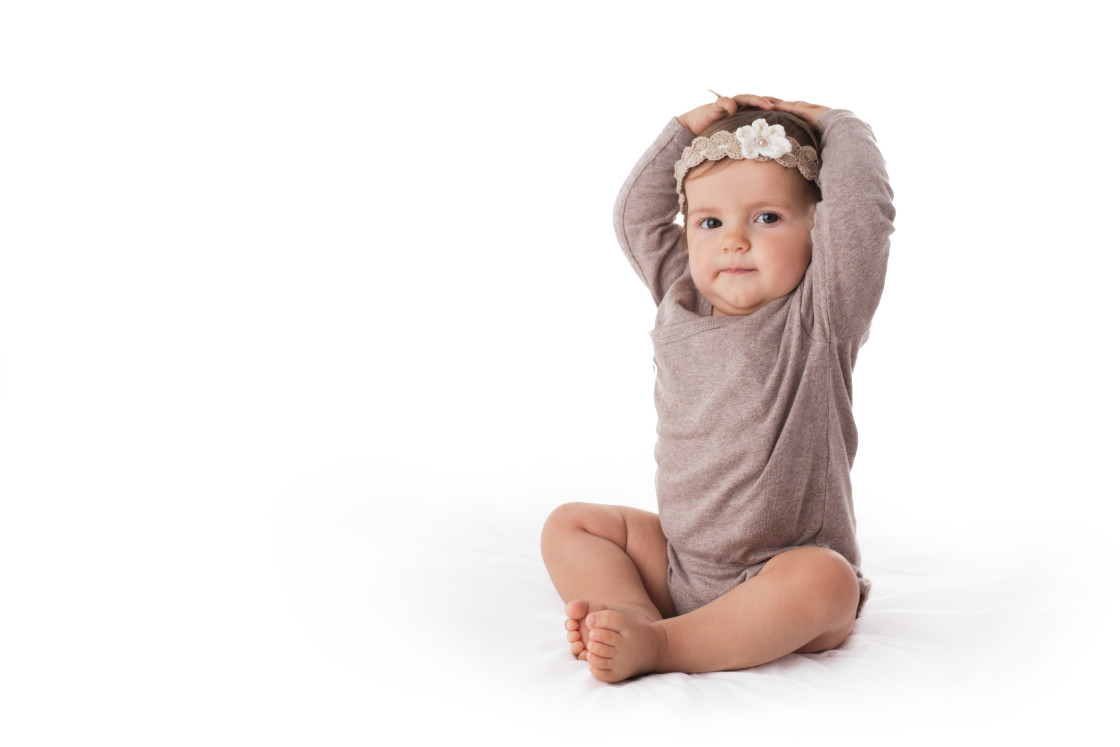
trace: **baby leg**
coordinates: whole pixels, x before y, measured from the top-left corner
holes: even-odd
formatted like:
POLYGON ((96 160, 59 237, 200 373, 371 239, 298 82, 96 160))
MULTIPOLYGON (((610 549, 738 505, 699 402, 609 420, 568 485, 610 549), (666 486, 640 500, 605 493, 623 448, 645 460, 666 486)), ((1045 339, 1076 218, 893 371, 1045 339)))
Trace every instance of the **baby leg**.
POLYGON ((572 653, 587 660, 590 640, 587 619, 594 612, 610 610, 620 616, 652 622, 674 613, 667 585, 667 544, 656 514, 631 508, 580 503, 562 505, 549 516, 542 533, 542 556, 555 586, 567 606, 565 626, 572 653))
POLYGON ((859 595, 858 581, 850 565, 839 554, 825 548, 805 547, 789 550, 771 560, 759 574, 705 606, 678 617, 649 623, 624 617, 608 610, 589 615, 589 637, 593 653, 591 664, 600 668, 600 679, 616 681, 649 671, 694 673, 744 669, 772 661, 792 652, 811 653, 837 648, 847 638, 853 626, 859 595))

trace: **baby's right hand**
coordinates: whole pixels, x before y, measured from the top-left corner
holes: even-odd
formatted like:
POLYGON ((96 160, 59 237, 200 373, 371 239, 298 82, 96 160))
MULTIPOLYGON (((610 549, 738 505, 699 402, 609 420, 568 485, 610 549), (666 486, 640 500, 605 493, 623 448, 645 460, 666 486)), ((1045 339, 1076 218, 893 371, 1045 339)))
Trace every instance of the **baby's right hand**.
POLYGON ((774 105, 782 99, 746 94, 741 94, 734 97, 721 96, 714 102, 699 107, 677 117, 678 121, 694 135, 699 135, 713 124, 737 112, 739 107, 756 106, 765 109, 775 109, 774 105))

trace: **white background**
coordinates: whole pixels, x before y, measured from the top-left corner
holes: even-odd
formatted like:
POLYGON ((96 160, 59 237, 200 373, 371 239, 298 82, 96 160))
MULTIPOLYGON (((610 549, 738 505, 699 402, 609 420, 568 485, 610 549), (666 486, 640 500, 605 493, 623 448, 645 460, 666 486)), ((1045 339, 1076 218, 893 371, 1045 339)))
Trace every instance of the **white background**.
MULTIPOLYGON (((457 550, 422 531, 452 521, 482 542, 504 526, 536 526, 561 500, 600 500, 652 508, 651 301, 616 246, 610 221, 614 195, 632 164, 669 118, 724 93, 757 92, 851 109, 875 128, 896 190, 898 217, 886 293, 854 380, 861 445, 854 476, 861 533, 896 541, 1017 542, 1042 563, 1072 547, 1105 547, 1115 532, 1117 489, 1107 469, 1116 452, 1116 147, 1110 26, 1084 3, 734 3, 710 0, 687 12, 680 3, 406 3, 387 11, 359 2, 7 3, 0 13, 0 686, 6 744, 39 744, 103 734, 121 743, 366 743, 390 723, 440 718, 424 677, 457 678, 455 656, 478 657, 433 617, 463 615, 473 601, 423 569, 455 564, 457 550), (343 516, 368 517, 360 533, 343 516)), ((1115 559, 1100 551, 1073 587, 1116 589, 1115 559)), ((1031 643, 1084 656, 1107 641, 1067 640, 1031 643)), ((498 659, 527 656, 513 644, 483 652, 498 659)), ((542 566, 539 587, 509 593, 551 593, 542 566)), ((495 711, 520 707, 506 693, 495 711)))

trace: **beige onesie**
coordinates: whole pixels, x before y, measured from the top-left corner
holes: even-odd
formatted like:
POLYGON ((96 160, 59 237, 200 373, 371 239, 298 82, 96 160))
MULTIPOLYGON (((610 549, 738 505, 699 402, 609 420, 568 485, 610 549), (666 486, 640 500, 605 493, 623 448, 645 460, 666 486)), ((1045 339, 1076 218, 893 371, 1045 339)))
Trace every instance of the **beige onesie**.
POLYGON ((861 608, 870 585, 860 574, 850 475, 858 441, 852 410, 852 371, 883 289, 894 209, 886 171, 870 128, 846 110, 831 110, 822 117, 822 200, 816 208, 811 262, 801 283, 791 293, 744 317, 713 317, 711 304, 698 292, 690 276, 682 226, 673 222, 679 209, 672 166, 694 137, 674 118, 640 160, 622 188, 615 209, 615 227, 621 246, 658 305, 652 338, 656 368, 655 401, 657 411, 656 486, 660 518, 668 543, 668 583, 678 615, 705 604, 756 574, 765 562, 785 550, 799 546, 829 547, 844 556, 860 576, 861 608))

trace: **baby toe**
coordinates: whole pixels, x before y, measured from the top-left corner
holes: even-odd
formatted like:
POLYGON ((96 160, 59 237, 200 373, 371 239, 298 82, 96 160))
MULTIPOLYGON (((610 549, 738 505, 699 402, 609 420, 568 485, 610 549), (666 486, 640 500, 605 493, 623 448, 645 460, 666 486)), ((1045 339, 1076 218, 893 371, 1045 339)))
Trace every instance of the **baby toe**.
POLYGON ((608 610, 598 612, 594 615, 588 618, 587 623, 592 629, 621 631, 627 622, 624 616, 616 612, 608 610))
POLYGON ((587 660, 592 669, 606 670, 612 668, 613 664, 613 657, 600 655, 594 652, 587 652, 587 660))
POLYGON ((566 604, 565 613, 568 618, 577 621, 581 620, 588 614, 589 606, 589 602, 582 600, 574 600, 566 604))
POLYGON ((615 651, 615 647, 601 642, 593 641, 587 644, 587 647, 589 654, 606 659, 613 658, 615 651))
POLYGON ((617 646, 621 640, 621 635, 616 631, 606 628, 592 628, 589 633, 589 640, 612 646, 617 646))

